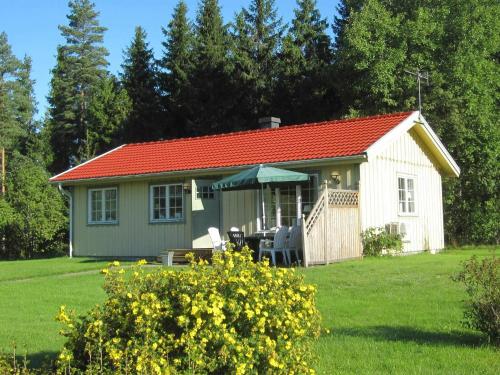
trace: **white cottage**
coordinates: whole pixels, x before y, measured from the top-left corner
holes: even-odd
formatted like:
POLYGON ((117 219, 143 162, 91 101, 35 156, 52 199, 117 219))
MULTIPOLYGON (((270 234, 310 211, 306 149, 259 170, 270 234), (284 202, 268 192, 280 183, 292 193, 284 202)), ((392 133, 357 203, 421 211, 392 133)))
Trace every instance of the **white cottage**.
POLYGON ((263 129, 192 138, 123 145, 50 179, 70 198, 70 253, 85 256, 137 257, 156 256, 165 249, 199 249, 212 247, 206 228, 214 226, 223 234, 235 225, 248 234, 260 231, 264 213, 270 226, 302 224, 304 260, 306 264, 317 264, 361 256, 360 232, 369 227, 384 227, 404 233, 405 252, 442 249, 444 245, 442 187, 442 176, 458 177, 459 168, 436 135, 418 111, 280 127, 278 119, 268 118, 261 122, 263 129), (306 173, 311 177, 306 184, 275 187, 266 186, 262 193, 258 190, 215 192, 211 187, 213 181, 259 164, 264 164, 306 173), (263 213, 260 203, 263 198, 268 203, 263 213))

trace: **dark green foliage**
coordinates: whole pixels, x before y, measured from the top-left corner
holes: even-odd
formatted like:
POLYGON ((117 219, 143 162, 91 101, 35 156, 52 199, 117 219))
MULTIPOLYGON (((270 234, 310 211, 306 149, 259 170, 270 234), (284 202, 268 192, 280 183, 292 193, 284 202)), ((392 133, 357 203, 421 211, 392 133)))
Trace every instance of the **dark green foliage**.
POLYGON ((196 17, 193 56, 193 69, 190 79, 189 112, 193 114, 193 121, 192 128, 187 130, 189 135, 198 135, 223 132, 232 130, 234 126, 232 119, 232 114, 234 103, 233 88, 231 84, 232 66, 229 56, 230 41, 226 26, 224 25, 218 0, 202 0, 196 17))
POLYGON ((234 65, 234 75, 238 94, 237 103, 243 115, 239 126, 246 128, 256 128, 258 117, 270 115, 278 115, 273 112, 272 104, 274 97, 279 68, 279 53, 281 46, 281 41, 284 30, 281 18, 278 18, 274 0, 252 0, 248 8, 241 11, 236 17, 232 30, 234 47, 233 57, 234 65))
POLYGON ((0 33, 0 147, 4 147, 9 152, 17 148, 21 148, 25 149, 29 134, 33 132, 33 117, 35 110, 35 104, 33 94, 33 82, 30 77, 31 69, 31 61, 29 57, 20 60, 13 55, 5 33, 0 33))
POLYGON ((67 17, 70 24, 59 26, 62 36, 66 39, 66 44, 58 46, 57 53, 57 63, 52 72, 51 89, 48 99, 50 106, 50 119, 49 124, 50 140, 52 147, 56 152, 51 168, 55 172, 59 172, 83 161, 90 157, 91 151, 87 143, 89 120, 89 102, 96 84, 106 75, 105 69, 107 65, 106 57, 108 52, 102 45, 105 28, 100 26, 97 18, 99 14, 94 8, 94 4, 87 0, 75 0, 69 2, 70 12, 67 17))
POLYGON ((134 37, 132 43, 125 51, 124 62, 122 66, 123 70, 121 77, 122 83, 127 92, 131 102, 131 109, 126 122, 123 137, 123 142, 126 143, 155 140, 161 137, 163 132, 162 125, 158 123, 161 111, 160 100, 157 81, 156 68, 153 53, 146 40, 146 32, 140 27, 136 27, 134 37))
POLYGON ((54 186, 50 186, 48 182, 49 175, 45 169, 27 157, 16 153, 10 160, 8 173, 6 201, 8 205, 4 203, 0 205, 0 210, 7 213, 8 219, 3 227, 3 234, 6 238, 5 253, 2 248, 1 258, 28 258, 44 256, 60 251, 64 239, 67 222, 65 205, 61 195, 54 186))
POLYGON ((401 252, 403 247, 401 235, 388 233, 384 228, 377 228, 371 227, 362 232, 363 256, 370 256, 391 255, 401 252))
POLYGON ((466 302, 464 316, 464 323, 466 327, 472 328, 480 331, 486 335, 491 343, 500 344, 500 260, 494 254, 493 257, 487 257, 480 261, 475 256, 463 263, 463 270, 454 277, 455 281, 459 281, 465 284, 467 294, 469 298, 466 302))
POLYGON ((167 29, 161 29, 167 40, 162 43, 164 48, 163 57, 160 62, 160 66, 163 70, 160 74, 160 83, 161 93, 163 97, 163 117, 166 121, 170 121, 169 126, 165 131, 164 136, 169 137, 173 137, 185 135, 188 128, 192 128, 192 122, 195 114, 189 104, 190 92, 189 83, 193 73, 194 65, 193 57, 194 39, 193 27, 187 17, 187 7, 184 1, 181 0, 176 6, 171 20, 168 25, 167 29))
POLYGON ((126 91, 120 84, 114 76, 110 75, 98 83, 92 96, 89 105, 89 116, 88 139, 89 157, 93 157, 107 151, 112 148, 118 146, 125 122, 130 114, 131 102, 126 91))
POLYGON ((288 34, 283 41, 283 46, 279 60, 279 77, 276 90, 274 108, 281 117, 284 123, 297 123, 327 119, 337 110, 331 77, 332 61, 331 41, 327 32, 328 24, 326 20, 322 18, 317 8, 315 0, 297 0, 297 8, 288 34))

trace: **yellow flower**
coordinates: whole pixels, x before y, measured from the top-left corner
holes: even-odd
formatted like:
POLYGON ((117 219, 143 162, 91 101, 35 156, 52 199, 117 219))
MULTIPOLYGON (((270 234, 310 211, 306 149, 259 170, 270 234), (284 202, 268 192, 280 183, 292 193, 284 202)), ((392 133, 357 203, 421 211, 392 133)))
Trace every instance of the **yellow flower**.
POLYGON ((138 261, 137 264, 138 265, 140 266, 148 264, 146 263, 148 262, 144 259, 142 259, 138 261))
POLYGON ((112 262, 112 265, 116 267, 119 267, 120 266, 120 262, 115 260, 115 261, 112 262))

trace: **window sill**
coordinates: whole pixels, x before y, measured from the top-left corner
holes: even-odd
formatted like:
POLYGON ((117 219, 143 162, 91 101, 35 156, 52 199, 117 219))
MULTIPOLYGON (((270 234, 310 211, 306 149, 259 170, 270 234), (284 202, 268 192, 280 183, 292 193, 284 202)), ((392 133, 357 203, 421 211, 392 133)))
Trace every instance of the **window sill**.
POLYGON ((416 217, 419 215, 416 213, 398 213, 398 216, 405 217, 416 217))
POLYGON ((107 221, 105 222, 88 222, 87 225, 90 226, 108 226, 119 225, 119 221, 107 221))
POLYGON ((181 219, 167 219, 155 220, 151 220, 150 219, 149 224, 173 224, 184 223, 184 218, 179 218, 181 219))

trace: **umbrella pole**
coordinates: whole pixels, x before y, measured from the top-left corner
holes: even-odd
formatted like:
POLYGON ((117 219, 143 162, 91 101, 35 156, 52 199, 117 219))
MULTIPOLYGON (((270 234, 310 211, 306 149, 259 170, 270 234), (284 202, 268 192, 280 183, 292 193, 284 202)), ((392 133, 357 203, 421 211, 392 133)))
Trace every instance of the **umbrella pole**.
POLYGON ((262 218, 263 224, 262 222, 263 228, 261 229, 265 230, 267 229, 266 224, 265 204, 264 201, 264 188, 262 182, 261 185, 261 191, 262 209, 262 218))

